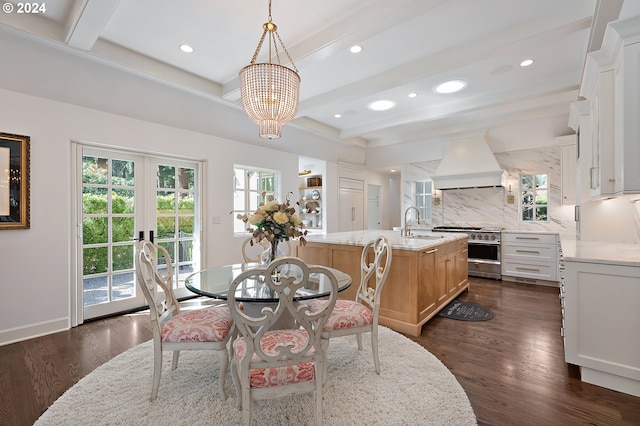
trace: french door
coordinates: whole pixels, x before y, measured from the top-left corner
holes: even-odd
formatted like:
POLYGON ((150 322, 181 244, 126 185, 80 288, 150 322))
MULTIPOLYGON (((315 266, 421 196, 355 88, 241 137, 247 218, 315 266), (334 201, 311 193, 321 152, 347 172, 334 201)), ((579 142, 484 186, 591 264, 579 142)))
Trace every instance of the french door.
MULTIPOLYGON (((76 285, 75 312, 77 325, 84 320, 121 312, 145 306, 146 301, 136 285, 134 255, 137 242, 141 239, 151 239, 168 250, 174 265, 174 289, 178 297, 192 295, 184 286, 184 278, 200 266, 200 163, 77 145, 76 154, 77 173, 76 212, 78 233, 75 244, 76 258, 76 285)), ((158 269, 167 267, 163 263, 158 269)))

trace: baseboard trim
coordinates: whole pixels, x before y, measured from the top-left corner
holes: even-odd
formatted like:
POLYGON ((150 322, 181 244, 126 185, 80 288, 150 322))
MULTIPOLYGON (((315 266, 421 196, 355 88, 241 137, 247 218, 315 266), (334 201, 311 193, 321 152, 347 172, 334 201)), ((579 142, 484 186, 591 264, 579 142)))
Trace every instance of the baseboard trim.
POLYGON ((69 319, 65 317, 53 320, 5 330, 0 330, 0 346, 6 345, 58 332, 67 330, 70 328, 69 323, 69 319))
POLYGON ((553 281, 538 279, 521 277, 517 277, 505 275, 502 275, 502 281, 516 282, 519 283, 539 285, 553 287, 559 287, 559 283, 557 281, 553 281))

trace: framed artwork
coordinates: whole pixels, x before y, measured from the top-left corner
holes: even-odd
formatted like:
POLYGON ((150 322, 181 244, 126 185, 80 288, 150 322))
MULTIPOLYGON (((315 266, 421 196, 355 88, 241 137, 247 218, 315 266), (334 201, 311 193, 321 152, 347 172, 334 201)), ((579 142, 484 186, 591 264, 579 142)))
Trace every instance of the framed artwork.
POLYGON ((30 137, 26 136, 4 133, 0 133, 0 230, 7 229, 28 229, 30 225, 30 179, 29 175, 30 159, 30 137))

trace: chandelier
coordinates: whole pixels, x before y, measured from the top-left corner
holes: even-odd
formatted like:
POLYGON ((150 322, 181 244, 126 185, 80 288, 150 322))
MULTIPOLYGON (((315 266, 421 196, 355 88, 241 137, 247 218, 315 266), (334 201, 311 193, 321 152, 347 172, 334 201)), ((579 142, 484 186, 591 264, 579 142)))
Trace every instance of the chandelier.
POLYGON ((281 127, 294 118, 298 108, 300 77, 297 69, 277 31, 277 26, 272 22, 271 11, 271 0, 269 0, 269 6, 268 22, 262 25, 264 30, 250 64, 241 69, 239 73, 242 106, 245 112, 250 119, 259 125, 259 134, 261 138, 276 139, 281 136, 281 127), (269 63, 255 63, 267 34, 268 33, 269 63), (293 69, 286 67, 281 64, 278 41, 293 69), (272 62, 274 53, 277 63, 272 62))

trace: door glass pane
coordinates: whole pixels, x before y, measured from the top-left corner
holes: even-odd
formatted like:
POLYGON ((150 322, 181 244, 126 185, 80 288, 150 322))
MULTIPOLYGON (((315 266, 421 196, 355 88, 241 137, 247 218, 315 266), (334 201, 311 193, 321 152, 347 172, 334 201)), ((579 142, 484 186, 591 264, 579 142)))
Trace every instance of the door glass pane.
POLYGON ((170 238, 175 237, 175 217, 171 216, 167 217, 157 217, 157 237, 161 239, 170 238))
POLYGON ((175 188, 175 167, 171 166, 167 166, 159 165, 157 171, 157 179, 158 183, 157 184, 158 188, 175 188))
POLYGON ((194 221, 193 217, 178 217, 179 227, 179 237, 192 237, 194 234, 194 221))
POLYGON ((108 239, 108 217, 88 217, 83 220, 83 244, 94 244, 107 243, 108 239))
POLYGON ((132 243, 128 245, 118 246, 114 246, 112 252, 112 256, 113 262, 112 268, 114 271, 118 271, 130 269, 134 269, 134 247, 132 243))
POLYGON ((192 261, 193 259, 193 242, 191 241, 181 241, 179 244, 179 261, 181 262, 188 261, 192 261))
POLYGON ((112 184, 119 186, 134 186, 135 181, 134 170, 134 162, 130 161, 120 160, 115 160, 115 158, 112 162, 112 184))
POLYGON ((83 274, 86 275, 104 273, 108 271, 108 251, 106 245, 105 247, 83 248, 83 274))
POLYGON ((112 295, 111 299, 115 301, 133 297, 135 296, 135 288, 134 273, 132 272, 122 274, 114 274, 113 277, 112 295))
POLYGON ((83 213, 88 214, 106 214, 108 210, 107 188, 83 187, 83 213))
POLYGON ((107 184, 108 169, 107 165, 108 163, 108 159, 104 158, 89 156, 83 156, 83 175, 82 182, 85 184, 107 184))
POLYGON ((114 189, 112 192, 112 213, 121 214, 134 213, 134 191, 125 189, 114 189))
POLYGON ((104 276, 99 277, 85 277, 83 280, 83 306, 89 306, 104 303, 109 301, 109 294, 108 277, 104 276))
POLYGON ((195 176, 194 169, 190 168, 178 168, 179 189, 189 190, 193 190, 195 186, 194 180, 195 176))
POLYGON ((113 217, 112 220, 113 227, 112 236, 112 242, 116 242, 131 241, 135 238, 135 217, 113 217))
POLYGON ((193 193, 182 192, 179 194, 178 211, 181 214, 194 214, 195 210, 194 195, 193 193))

